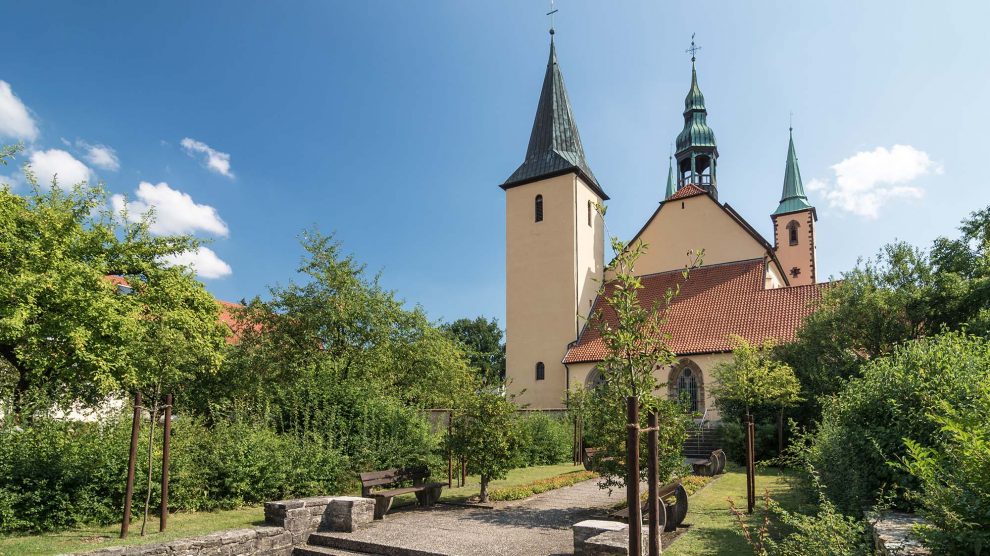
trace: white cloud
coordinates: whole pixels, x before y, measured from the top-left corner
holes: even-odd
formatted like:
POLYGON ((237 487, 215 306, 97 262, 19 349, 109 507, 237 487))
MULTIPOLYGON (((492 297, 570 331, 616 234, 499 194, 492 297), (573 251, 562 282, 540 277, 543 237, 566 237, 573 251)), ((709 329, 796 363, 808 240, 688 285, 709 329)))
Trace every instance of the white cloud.
POLYGON ((217 256, 215 252, 206 247, 200 247, 196 250, 165 258, 168 264, 186 266, 191 268, 199 277, 210 279, 221 278, 232 274, 232 269, 228 264, 217 256))
POLYGON ((230 178, 235 177, 231 170, 230 155, 216 150, 204 143, 187 137, 181 140, 181 146, 189 155, 194 157, 197 152, 205 155, 205 163, 208 169, 230 178))
POLYGON ((22 181, 18 175, 14 174, 10 175, 0 175, 0 186, 4 185, 9 186, 10 190, 17 189, 21 182, 22 181))
POLYGON ((119 170, 120 166, 119 160, 114 149, 108 146, 100 144, 93 145, 81 140, 76 140, 77 147, 85 151, 85 159, 93 165, 106 170, 115 171, 119 170))
POLYGON ((15 95, 7 82, 0 80, 0 136, 20 140, 34 141, 39 133, 37 126, 23 102, 15 95))
POLYGON ((155 185, 148 182, 141 182, 135 193, 136 200, 127 201, 123 195, 113 195, 111 201, 114 211, 121 212, 126 208, 130 220, 137 221, 152 208, 155 212, 154 219, 150 226, 150 232, 161 235, 178 234, 188 234, 197 231, 202 231, 226 237, 230 233, 228 228, 214 207, 195 203, 189 194, 173 189, 165 181, 155 185))
POLYGON ((92 174, 89 168, 66 151, 58 149, 50 149, 46 151, 33 151, 30 156, 29 163, 39 182, 42 186, 50 186, 53 179, 57 177, 58 184, 62 189, 67 189, 81 182, 91 180, 92 174))
POLYGON ((890 201, 900 199, 916 199, 924 197, 924 189, 908 183, 923 175, 942 172, 942 167, 931 159, 928 154, 909 145, 895 145, 889 149, 880 146, 871 151, 863 151, 845 159, 831 167, 835 174, 834 180, 813 179, 808 184, 808 189, 822 194, 831 207, 867 218, 874 219, 878 217, 880 209, 890 201))

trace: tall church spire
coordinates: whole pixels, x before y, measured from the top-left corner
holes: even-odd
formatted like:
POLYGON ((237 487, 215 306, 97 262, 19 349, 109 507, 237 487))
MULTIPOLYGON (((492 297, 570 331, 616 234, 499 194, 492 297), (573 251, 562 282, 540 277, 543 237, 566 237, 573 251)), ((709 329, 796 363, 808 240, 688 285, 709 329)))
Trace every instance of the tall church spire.
POLYGON ((778 207, 773 214, 775 215, 805 210, 814 208, 809 202, 805 193, 797 159, 793 138, 793 128, 789 128, 789 144, 785 168, 782 196, 778 207))
POLYGON ((544 80, 525 160, 501 186, 504 189, 575 171, 604 201, 608 199, 588 165, 558 62, 553 36, 551 32, 550 53, 544 80))
POLYGON ((685 100, 684 127, 676 139, 678 175, 677 184, 678 189, 690 184, 698 185, 717 199, 716 169, 718 152, 714 133, 707 123, 707 111, 704 97, 699 87, 696 66, 696 52, 701 48, 696 46, 693 34, 691 46, 687 51, 691 53, 692 75, 690 88, 685 100))
POLYGON ((672 156, 669 159, 669 164, 665 196, 664 198, 666 199, 672 196, 677 190, 674 179, 672 156))

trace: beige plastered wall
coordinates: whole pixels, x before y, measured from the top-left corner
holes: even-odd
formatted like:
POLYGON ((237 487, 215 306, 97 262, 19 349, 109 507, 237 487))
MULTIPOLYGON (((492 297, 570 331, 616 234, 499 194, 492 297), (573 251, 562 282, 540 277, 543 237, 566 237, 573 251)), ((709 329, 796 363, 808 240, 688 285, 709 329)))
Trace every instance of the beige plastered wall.
POLYGON ((789 283, 793 286, 814 284, 817 278, 816 271, 815 221, 812 210, 807 210, 773 217, 776 253, 784 272, 788 274, 789 283), (797 245, 790 245, 788 225, 793 221, 798 225, 797 233, 798 239, 797 245), (799 268, 799 273, 796 277, 791 275, 792 268, 799 268))
POLYGON ((506 369, 510 393, 515 394, 517 403, 534 408, 559 408, 564 406, 567 377, 562 360, 568 344, 576 340, 596 294, 603 270, 604 240, 602 220, 594 212, 590 227, 588 223, 588 202, 601 202, 596 194, 575 174, 568 174, 508 189, 506 195, 506 369), (535 222, 535 197, 543 195, 544 217, 543 222, 535 222), (536 381, 536 364, 543 361, 546 378, 536 381))
MULTIPOLYGON (((654 374, 661 386, 656 394, 671 397, 675 396, 671 387, 670 380, 683 365, 692 365, 692 369, 700 370, 703 382, 700 386, 700 411, 705 414, 707 420, 716 421, 720 419, 714 398, 710 393, 715 383, 712 372, 715 366, 722 362, 732 361, 732 353, 713 353, 678 356, 674 364, 665 366, 656 370, 654 374)), ((571 391, 589 386, 589 378, 598 363, 573 363, 568 365, 571 391)))
MULTIPOLYGON (((637 241, 647 243, 647 250, 636 263, 635 274, 644 275, 682 269, 693 260, 687 253, 704 249, 703 265, 707 266, 722 263, 767 257, 766 248, 757 241, 736 221, 732 218, 707 195, 696 196, 667 202, 642 232, 637 241)), ((778 287, 772 284, 780 282, 779 276, 768 277, 767 287, 778 287)))

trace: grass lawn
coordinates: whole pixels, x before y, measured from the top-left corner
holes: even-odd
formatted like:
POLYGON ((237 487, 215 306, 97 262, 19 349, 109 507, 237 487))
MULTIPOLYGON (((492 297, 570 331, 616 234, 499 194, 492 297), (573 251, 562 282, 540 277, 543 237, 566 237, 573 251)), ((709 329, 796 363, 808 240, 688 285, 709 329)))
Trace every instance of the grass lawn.
MULTIPOLYGON (((745 556, 753 553, 745 541, 737 532, 738 528, 735 517, 729 512, 727 498, 732 497, 737 507, 746 510, 746 478, 744 469, 734 466, 729 468, 724 476, 690 497, 689 511, 684 523, 691 527, 668 547, 664 546, 664 554, 671 556, 697 556, 706 555, 745 556)), ((759 511, 763 504, 763 494, 765 489, 769 490, 771 496, 787 510, 794 510, 807 502, 801 493, 792 487, 793 475, 786 472, 782 474, 776 469, 758 469, 756 478, 757 508, 752 518, 757 518, 761 515, 759 511)))
MULTIPOLYGON (((148 530, 154 532, 144 537, 139 536, 140 518, 132 522, 129 538, 125 541, 118 539, 119 525, 83 527, 62 532, 28 536, 0 537, 0 555, 7 556, 22 555, 47 555, 87 551, 109 546, 155 543, 186 537, 201 535, 223 530, 263 525, 264 519, 263 506, 254 506, 229 511, 173 514, 169 517, 167 534, 158 534, 158 517, 149 517, 148 530)), ((519 485, 584 469, 579 465, 564 464, 517 469, 510 472, 506 479, 492 482, 489 489, 519 485)), ((441 500, 464 501, 480 493, 480 480, 478 476, 468 476, 465 487, 445 489, 441 500)), ((414 500, 410 494, 407 499, 397 498, 396 505, 414 500)))
POLYGON ((0 537, 0 554, 5 556, 24 555, 45 555, 87 551, 109 546, 142 544, 162 542, 179 538, 202 535, 222 530, 242 528, 263 524, 264 518, 263 506, 254 506, 229 511, 176 513, 169 516, 167 533, 158 534, 158 516, 149 516, 147 531, 153 532, 144 537, 139 536, 141 519, 132 520, 128 539, 123 541, 118 538, 120 525, 83 527, 61 532, 27 536, 0 537))

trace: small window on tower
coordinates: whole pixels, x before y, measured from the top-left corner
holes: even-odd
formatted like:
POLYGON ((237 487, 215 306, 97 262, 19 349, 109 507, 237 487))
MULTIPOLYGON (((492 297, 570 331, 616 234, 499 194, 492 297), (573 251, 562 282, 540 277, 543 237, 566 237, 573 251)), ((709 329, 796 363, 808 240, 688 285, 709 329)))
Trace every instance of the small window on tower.
POLYGON ((592 201, 589 200, 587 204, 587 222, 589 227, 594 225, 593 224, 593 206, 592 201))
POLYGON ((789 239, 789 244, 793 246, 798 244, 798 229, 799 225, 797 221, 792 220, 788 223, 787 227, 789 239))
POLYGON ((545 366, 543 362, 538 362, 536 365, 536 380, 545 380, 545 366))
POLYGON ((535 199, 535 222, 539 222, 543 221, 544 212, 543 211, 543 199, 542 195, 537 195, 535 199))
POLYGON ((791 277, 796 278, 800 275, 800 268, 796 267, 793 267, 790 271, 790 273, 791 277))

